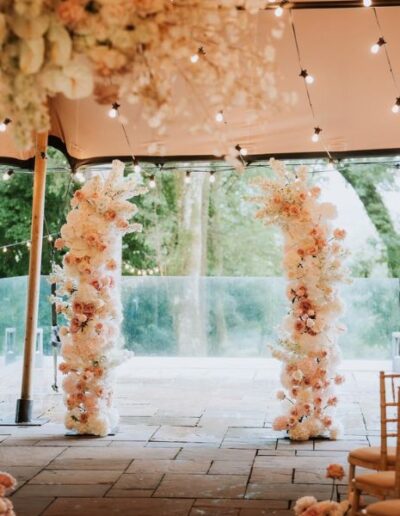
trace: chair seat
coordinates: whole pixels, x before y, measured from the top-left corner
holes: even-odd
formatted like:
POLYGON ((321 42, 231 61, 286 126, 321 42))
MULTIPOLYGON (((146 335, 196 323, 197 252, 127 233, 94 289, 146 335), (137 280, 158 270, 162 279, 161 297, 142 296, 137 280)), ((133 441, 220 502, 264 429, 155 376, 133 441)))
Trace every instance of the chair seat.
POLYGON ((386 500, 388 501, 383 501, 371 504, 367 508, 366 514, 369 516, 400 516, 400 500, 386 500))
MULTIPOLYGON (((375 464, 380 462, 381 456, 381 448, 376 446, 371 447, 367 447, 359 448, 352 450, 349 454, 349 460, 354 459, 375 464)), ((388 453, 387 457, 388 465, 394 465, 396 461, 396 451, 395 447, 388 447, 388 453)))
POLYGON ((388 490, 394 489, 395 483, 395 471, 381 471, 376 473, 375 473, 356 476, 355 480, 357 486, 361 485, 367 489, 368 491, 368 487, 381 489, 388 490))

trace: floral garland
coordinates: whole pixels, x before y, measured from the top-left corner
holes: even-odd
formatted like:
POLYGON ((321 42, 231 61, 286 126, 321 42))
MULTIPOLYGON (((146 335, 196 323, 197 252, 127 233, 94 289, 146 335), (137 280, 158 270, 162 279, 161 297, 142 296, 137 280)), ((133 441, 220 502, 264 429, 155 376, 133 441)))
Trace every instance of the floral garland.
POLYGON ((72 209, 67 218, 67 223, 61 228, 61 238, 55 241, 56 249, 69 248, 63 259, 63 268, 57 266, 50 280, 57 284, 56 308, 58 312, 64 314, 70 325, 60 327, 63 361, 58 368, 66 375, 63 384, 67 409, 66 427, 82 434, 105 435, 115 428, 118 422, 118 414, 112 406, 112 369, 124 359, 127 352, 122 352, 123 342, 119 328, 122 317, 119 289, 121 237, 126 233, 141 231, 141 225, 128 222, 137 211, 137 207, 126 199, 145 193, 146 189, 137 187, 134 179, 123 177, 124 164, 115 159, 111 171, 106 179, 96 176, 89 180, 81 189, 76 191, 71 202, 72 209))
MULTIPOLYGON (((231 107, 246 106, 250 108, 268 109, 282 104, 283 97, 276 88, 273 66, 274 48, 269 44, 261 51, 251 48, 243 50, 243 42, 251 43, 252 15, 265 8, 265 0, 225 0, 221 2, 201 0, 50 0, 4 0, 0 9, 0 122, 11 119, 17 144, 25 148, 32 146, 32 131, 40 131, 49 129, 48 98, 60 93, 71 99, 87 97, 93 93, 100 103, 109 105, 125 97, 128 102, 140 105, 150 126, 161 131, 165 131, 165 121, 179 112, 184 113, 192 102, 193 95, 198 97, 198 105, 202 106, 204 121, 196 122, 197 129, 220 134, 221 125, 213 119, 215 114, 231 107), (185 103, 182 94, 178 100, 173 92, 177 82, 191 94, 185 103)), ((230 161, 237 161, 238 149, 228 148, 224 140, 224 152, 218 147, 216 153, 227 153, 230 161)), ((271 28, 271 35, 279 38, 280 28, 271 28)), ((289 95, 284 101, 293 102, 289 95)))
POLYGON ((13 504, 10 499, 6 497, 7 492, 15 489, 17 484, 16 479, 11 475, 5 472, 0 472, 0 516, 16 516, 13 506, 13 504))
POLYGON ((288 281, 287 296, 290 302, 290 310, 282 325, 282 333, 278 345, 273 348, 273 356, 284 362, 281 379, 284 390, 278 391, 277 398, 285 402, 287 409, 286 414, 276 418, 273 424, 274 430, 286 430, 292 440, 306 440, 311 437, 328 436, 333 439, 337 438, 341 426, 333 422, 333 412, 338 400, 334 392, 334 385, 342 383, 345 379, 336 373, 336 367, 340 359, 340 352, 336 342, 338 335, 344 328, 335 322, 342 310, 335 284, 345 279, 345 272, 342 266, 342 258, 347 254, 340 242, 347 235, 343 229, 333 229, 330 221, 336 217, 336 209, 332 204, 319 202, 320 187, 308 185, 307 169, 302 166, 291 172, 282 162, 271 160, 270 164, 276 176, 272 179, 260 179, 256 182, 264 194, 252 199, 262 206, 255 215, 269 224, 276 224, 282 229, 284 240, 284 270, 288 281))

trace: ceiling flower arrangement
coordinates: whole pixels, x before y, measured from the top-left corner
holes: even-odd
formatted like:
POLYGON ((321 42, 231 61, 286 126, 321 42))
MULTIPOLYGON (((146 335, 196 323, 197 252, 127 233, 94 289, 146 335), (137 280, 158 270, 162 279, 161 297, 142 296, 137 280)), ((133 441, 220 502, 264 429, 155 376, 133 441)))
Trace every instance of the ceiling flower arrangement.
MULTIPOLYGON (((21 147, 29 147, 32 143, 32 132, 49 129, 47 98, 59 93, 73 99, 88 97, 93 93, 98 102, 110 105, 122 99, 141 106, 143 115, 154 130, 165 131, 165 122, 179 112, 184 114, 194 102, 201 109, 196 124, 203 130, 221 134, 226 110, 236 106, 269 109, 279 105, 284 100, 275 87, 274 60, 274 48, 268 44, 261 53, 251 45, 255 19, 252 15, 265 8, 265 0, 142 0, 15 0, 3 1, 0 10, 0 118, 12 120, 16 140, 21 147), (186 91, 185 95, 176 94, 177 91, 186 91)), ((239 154, 225 145, 224 150, 216 148, 216 152, 228 154, 231 161, 239 154)))
POLYGON ((263 194, 253 199, 261 207, 255 216, 269 224, 276 224, 282 229, 284 240, 284 270, 288 282, 286 294, 291 306, 282 326, 282 334, 278 344, 273 350, 273 356, 284 362, 281 379, 284 390, 278 391, 277 396, 286 405, 285 414, 276 418, 273 425, 275 430, 285 430, 292 440, 306 440, 311 437, 328 436, 333 439, 337 438, 340 426, 334 419, 334 409, 338 402, 335 392, 335 385, 342 383, 345 379, 335 371, 340 358, 340 351, 337 344, 338 335, 345 329, 336 321, 343 309, 335 285, 347 278, 341 261, 347 254, 342 242, 347 233, 342 229, 334 229, 331 222, 336 216, 336 209, 331 203, 319 202, 320 188, 309 185, 307 169, 302 166, 291 172, 282 162, 271 160, 270 164, 275 175, 274 179, 260 179, 257 183, 263 194))

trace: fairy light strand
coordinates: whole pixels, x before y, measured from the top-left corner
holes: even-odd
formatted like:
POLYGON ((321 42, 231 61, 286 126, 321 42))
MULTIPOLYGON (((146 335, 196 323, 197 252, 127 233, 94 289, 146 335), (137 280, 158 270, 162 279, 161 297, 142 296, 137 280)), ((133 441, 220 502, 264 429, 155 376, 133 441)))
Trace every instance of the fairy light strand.
POLYGON ((375 7, 373 7, 374 16, 376 23, 380 35, 377 45, 380 47, 377 49, 383 48, 388 67, 392 80, 396 93, 396 97, 395 102, 392 108, 393 113, 400 113, 400 90, 398 82, 395 74, 393 68, 388 48, 388 44, 383 35, 382 27, 379 19, 377 11, 375 7))
POLYGON ((303 65, 302 62, 300 49, 296 30, 294 20, 292 9, 289 9, 289 16, 297 55, 298 59, 299 66, 301 71, 299 76, 303 77, 304 81, 303 81, 305 89, 309 107, 313 119, 314 125, 314 132, 311 138, 314 143, 316 143, 320 141, 327 155, 329 160, 333 160, 332 156, 330 152, 325 144, 323 137, 321 136, 322 130, 318 123, 311 97, 309 87, 314 81, 314 77, 309 74, 306 69, 303 65))

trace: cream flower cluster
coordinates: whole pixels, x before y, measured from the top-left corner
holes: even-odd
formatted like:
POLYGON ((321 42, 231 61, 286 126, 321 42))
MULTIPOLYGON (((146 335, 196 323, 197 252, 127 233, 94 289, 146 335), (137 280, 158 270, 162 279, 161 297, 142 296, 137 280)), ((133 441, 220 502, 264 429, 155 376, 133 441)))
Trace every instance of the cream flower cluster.
POLYGON ((63 361, 58 368, 66 375, 63 381, 67 410, 66 427, 79 433, 104 436, 118 424, 118 414, 112 406, 112 369, 125 358, 120 330, 122 315, 119 289, 121 238, 125 233, 141 231, 141 225, 128 222, 137 212, 137 206, 127 200, 143 193, 146 189, 138 187, 133 178, 123 178, 124 164, 115 159, 111 171, 106 179, 96 176, 89 180, 80 190, 76 191, 71 202, 73 208, 67 217, 67 223, 61 228, 61 238, 56 240, 55 245, 57 249, 68 248, 63 260, 63 267, 57 267, 50 279, 57 284, 56 308, 70 323, 60 328, 63 361))
POLYGON ((318 502, 316 498, 312 496, 306 496, 297 500, 293 510, 295 515, 296 516, 344 516, 350 513, 350 505, 348 500, 345 500, 341 503, 329 500, 318 502))
POLYGON ((288 281, 287 296, 290 303, 290 310, 282 325, 282 334, 278 345, 273 348, 273 356, 284 362, 281 379, 284 390, 278 391, 277 397, 286 404, 285 414, 276 418, 273 425, 275 430, 286 430, 292 440, 304 440, 318 436, 328 436, 333 439, 338 437, 340 425, 333 420, 334 408, 338 402, 334 387, 344 381, 343 377, 335 372, 340 356, 337 340, 339 333, 345 329, 336 322, 343 308, 336 289, 337 282, 345 280, 346 273, 342 266, 342 259, 347 254, 341 243, 347 233, 342 229, 333 229, 331 221, 336 217, 336 208, 331 204, 318 201, 320 190, 317 186, 309 187, 306 167, 300 167, 292 172, 281 162, 270 160, 275 177, 271 179, 261 179, 256 182, 264 194, 252 199, 261 206, 255 216, 269 224, 276 224, 282 229, 284 240, 284 270, 288 281))
MULTIPOLYGON (((262 51, 252 47, 256 18, 252 15, 265 8, 265 0, 156 0, 6 0, 0 9, 0 118, 11 118, 17 140, 24 148, 31 144, 31 132, 49 128, 49 117, 45 99, 59 92, 72 99, 89 96, 93 92, 100 103, 109 105, 122 99, 141 105, 142 113, 151 127, 162 133, 165 129, 165 122, 178 113, 189 113, 194 99, 199 107, 198 117, 190 116, 190 129, 210 132, 218 136, 214 154, 226 154, 229 161, 237 165, 240 161, 237 149, 228 145, 223 125, 215 120, 216 113, 235 107, 269 109, 293 100, 290 95, 283 97, 276 88, 273 64, 275 57, 273 47, 268 43, 262 51)), ((278 35, 280 31, 271 27, 271 34, 278 35)))
POLYGON ((16 516, 14 509, 13 504, 10 499, 6 497, 7 492, 12 490, 16 488, 17 483, 15 478, 11 475, 5 472, 0 472, 0 516, 16 516))

